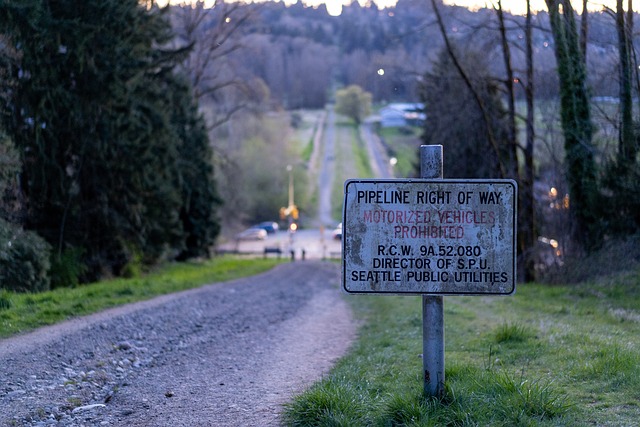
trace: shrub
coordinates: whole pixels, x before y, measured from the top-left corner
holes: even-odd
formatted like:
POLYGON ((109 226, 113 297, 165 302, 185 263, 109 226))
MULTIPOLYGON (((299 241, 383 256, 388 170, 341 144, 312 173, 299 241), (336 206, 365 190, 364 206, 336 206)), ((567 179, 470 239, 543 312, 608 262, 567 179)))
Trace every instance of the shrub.
POLYGON ((136 254, 129 262, 125 265, 120 273, 121 276, 125 278, 138 278, 142 275, 143 269, 142 257, 136 254))
POLYGON ((51 288, 66 287, 74 287, 78 285, 80 281, 80 277, 88 270, 82 260, 83 250, 80 248, 68 248, 63 251, 61 255, 53 255, 51 259, 51 268, 50 272, 51 284, 51 288))
POLYGON ((35 233, 24 230, 0 218, 0 287, 9 290, 23 292, 38 292, 48 290, 50 285, 48 273, 50 266, 50 247, 48 243, 35 233))
POLYGON ((8 309, 12 307, 11 293, 5 290, 0 289, 0 311, 8 309))

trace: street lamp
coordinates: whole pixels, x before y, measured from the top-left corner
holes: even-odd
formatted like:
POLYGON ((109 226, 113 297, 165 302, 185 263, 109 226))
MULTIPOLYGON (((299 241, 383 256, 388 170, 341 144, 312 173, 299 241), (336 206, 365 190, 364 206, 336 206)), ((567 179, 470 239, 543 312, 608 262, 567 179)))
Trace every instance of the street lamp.
POLYGON ((288 199, 288 206, 286 210, 289 220, 288 229, 289 239, 289 243, 292 248, 293 244, 293 234, 296 230, 297 226, 294 222, 295 217, 297 217, 297 209, 294 203, 294 194, 293 171, 293 165, 287 165, 287 170, 289 174, 288 199))
POLYGON ((393 171, 394 170, 394 166, 396 165, 398 161, 396 157, 391 157, 389 160, 390 170, 392 178, 395 175, 393 171))
POLYGON ((298 220, 298 209, 295 205, 294 198, 294 194, 293 173, 292 175, 293 168, 291 165, 287 165, 287 170, 289 173, 288 199, 288 206, 280 208, 280 216, 283 221, 287 217, 294 220, 298 220))
POLYGON ((290 208, 295 205, 294 204, 294 196, 293 175, 293 169, 292 165, 288 165, 287 168, 286 168, 289 174, 289 178, 288 197, 288 207, 290 208))

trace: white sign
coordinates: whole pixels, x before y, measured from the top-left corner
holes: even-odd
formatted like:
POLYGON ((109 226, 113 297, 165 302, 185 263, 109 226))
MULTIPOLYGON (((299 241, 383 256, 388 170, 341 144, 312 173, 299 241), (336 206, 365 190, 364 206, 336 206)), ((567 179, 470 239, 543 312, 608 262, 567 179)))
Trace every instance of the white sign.
POLYGON ((515 292, 516 272, 516 218, 517 186, 514 180, 349 180, 345 182, 342 246, 342 283, 344 291, 351 293, 462 295, 486 294, 505 295, 515 292))

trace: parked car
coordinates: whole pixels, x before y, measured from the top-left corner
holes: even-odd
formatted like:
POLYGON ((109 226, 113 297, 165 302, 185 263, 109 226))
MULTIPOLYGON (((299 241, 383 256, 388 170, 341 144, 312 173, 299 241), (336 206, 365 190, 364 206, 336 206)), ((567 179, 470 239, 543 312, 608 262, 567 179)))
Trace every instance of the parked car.
POLYGON ((264 229, 268 234, 272 234, 278 231, 279 227, 278 223, 269 221, 265 221, 267 222, 262 222, 254 226, 255 227, 264 229))
POLYGON ((333 239, 336 240, 341 240, 342 238, 342 223, 339 223, 337 227, 333 230, 332 235, 333 239))
POLYGON ((255 226, 243 231, 235 236, 239 240, 263 240, 267 238, 267 231, 262 228, 255 226))

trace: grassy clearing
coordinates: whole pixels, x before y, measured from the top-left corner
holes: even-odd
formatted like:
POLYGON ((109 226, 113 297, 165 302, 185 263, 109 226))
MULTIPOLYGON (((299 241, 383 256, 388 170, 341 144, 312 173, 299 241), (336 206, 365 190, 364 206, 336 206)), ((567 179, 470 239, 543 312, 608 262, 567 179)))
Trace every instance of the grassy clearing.
POLYGON ((387 147, 390 147, 389 155, 397 158, 397 163, 394 167, 394 173, 396 177, 403 178, 414 176, 419 169, 418 165, 419 153, 419 148, 422 143, 420 136, 423 130, 418 127, 389 127, 380 129, 379 133, 386 143, 387 147))
POLYGON ((297 398, 286 409, 286 424, 294 426, 572 426, 595 425, 620 426, 636 425, 640 415, 640 272, 636 271, 613 282, 571 286, 521 285, 513 297, 449 297, 445 298, 446 396, 442 401, 423 398, 421 377, 422 325, 420 297, 349 296, 358 317, 363 321, 359 339, 348 356, 342 360, 325 379, 297 398))
POLYGON ((303 162, 309 162, 314 148, 314 137, 319 123, 320 117, 323 113, 323 110, 300 110, 292 113, 293 117, 296 117, 297 126, 294 127, 293 132, 294 134, 293 141, 300 145, 300 157, 303 162))
POLYGON ((341 221, 342 215, 342 210, 344 199, 344 180, 365 177, 372 177, 371 169, 366 148, 360 139, 357 127, 349 120, 341 116, 337 115, 336 126, 336 147, 335 151, 336 159, 336 166, 332 191, 331 204, 333 217, 341 221))
POLYGON ((356 172, 358 177, 372 177, 372 170, 370 162, 369 154, 364 142, 361 137, 361 135, 357 128, 354 128, 354 141, 352 145, 353 155, 354 160, 356 165, 356 172))
POLYGON ((151 298, 156 296, 193 288, 209 283, 221 282, 262 272, 271 268, 283 261, 274 259, 246 259, 224 256, 203 262, 179 263, 168 265, 157 271, 139 278, 109 280, 73 288, 61 288, 37 294, 21 294, 0 290, 0 338, 31 330, 39 327, 56 323, 69 318, 94 313, 107 308, 151 298))

